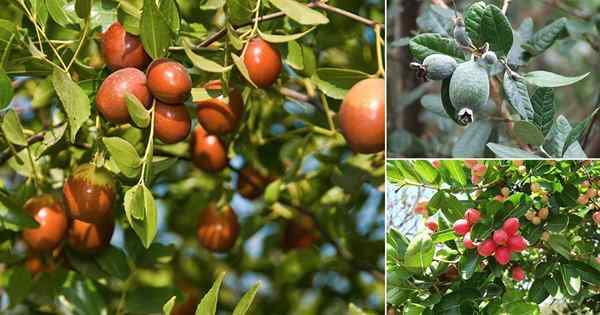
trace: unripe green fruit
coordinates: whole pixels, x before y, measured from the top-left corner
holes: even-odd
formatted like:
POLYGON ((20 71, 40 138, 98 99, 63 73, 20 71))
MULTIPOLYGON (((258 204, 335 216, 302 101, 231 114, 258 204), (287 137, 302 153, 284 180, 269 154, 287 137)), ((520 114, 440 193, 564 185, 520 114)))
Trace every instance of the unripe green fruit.
POLYGON ((488 101, 489 95, 489 78, 486 69, 480 65, 475 61, 469 61, 459 65, 454 72, 450 81, 449 92, 452 105, 457 109, 459 120, 466 125, 473 121, 473 113, 481 107, 488 101))
POLYGON ((481 60, 485 64, 489 66, 491 66, 495 64, 498 60, 497 56, 493 51, 489 51, 482 55, 481 60))
POLYGON ((433 54, 426 57, 423 61, 423 65, 426 71, 426 78, 430 80, 443 80, 451 77, 458 65, 455 59, 447 55, 441 54, 433 54))

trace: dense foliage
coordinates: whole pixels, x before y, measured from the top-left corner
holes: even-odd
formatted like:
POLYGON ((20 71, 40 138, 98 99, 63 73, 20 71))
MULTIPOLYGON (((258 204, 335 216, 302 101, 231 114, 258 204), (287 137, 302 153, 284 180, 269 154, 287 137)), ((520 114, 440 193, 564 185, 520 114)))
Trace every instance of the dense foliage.
POLYGON ((470 161, 444 160, 440 161, 388 161, 388 182, 399 189, 414 187, 425 187, 433 191, 431 199, 418 201, 413 208, 400 209, 422 217, 420 226, 409 235, 406 229, 403 234, 394 228, 388 230, 387 249, 387 287, 389 308, 411 314, 540 314, 540 309, 556 304, 565 308, 553 309, 561 313, 594 314, 600 312, 600 211, 600 164, 588 161, 470 161))
POLYGON ((0 3, 0 106, 2 110, 0 151, 0 311, 4 314, 159 314, 209 314, 222 313, 283 314, 365 313, 360 309, 383 312, 383 123, 383 1, 208 0, 11 0, 0 3), (372 123, 340 128, 338 114, 344 106, 365 110, 365 103, 380 105, 372 123), (355 94, 361 98, 344 98, 356 83, 366 80, 382 87, 355 94), (356 135, 364 149, 353 146, 355 128, 369 129, 356 135))

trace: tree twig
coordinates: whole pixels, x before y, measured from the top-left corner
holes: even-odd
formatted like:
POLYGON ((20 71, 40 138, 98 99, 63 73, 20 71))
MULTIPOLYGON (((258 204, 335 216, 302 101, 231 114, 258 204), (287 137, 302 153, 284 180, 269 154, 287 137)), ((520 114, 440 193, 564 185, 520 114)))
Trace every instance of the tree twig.
POLYGON ((512 1, 510 0, 504 0, 503 3, 502 7, 502 11, 505 15, 507 11, 510 3, 512 1))
MULTIPOLYGON (((380 24, 376 22, 347 11, 329 5, 321 1, 314 1, 307 4, 307 7, 312 8, 317 8, 350 18, 371 27, 380 24)), ((280 18, 286 16, 284 12, 276 12, 255 18, 248 22, 234 27, 234 29, 238 29, 247 26, 252 25, 257 22, 261 22, 275 19, 280 18)), ((227 32, 227 28, 224 27, 218 31, 210 36, 205 40, 195 46, 197 47, 206 47, 217 41, 224 36, 227 32)))

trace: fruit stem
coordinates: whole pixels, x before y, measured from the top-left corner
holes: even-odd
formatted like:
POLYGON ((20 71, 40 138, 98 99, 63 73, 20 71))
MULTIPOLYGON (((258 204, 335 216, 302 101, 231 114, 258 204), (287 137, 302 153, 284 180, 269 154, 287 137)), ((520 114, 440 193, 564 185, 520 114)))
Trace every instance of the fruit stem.
MULTIPOLYGON (((140 184, 145 185, 146 176, 147 176, 146 172, 149 154, 153 151, 154 130, 155 124, 154 125, 155 115, 156 99, 154 99, 153 104, 151 109, 151 113, 150 132, 143 159, 141 174, 139 182, 140 184)), ((150 163, 152 162, 151 160, 150 163)))
POLYGON ((87 36, 88 31, 89 27, 89 23, 87 19, 84 22, 83 34, 76 50, 75 50, 74 54, 66 68, 67 73, 75 61, 80 51, 87 36))
POLYGON ((384 77, 385 75, 385 71, 383 57, 382 50, 385 49, 385 43, 381 35, 381 26, 380 24, 376 24, 374 28, 374 32, 376 33, 376 50, 378 65, 378 70, 376 74, 374 75, 377 77, 384 77))
POLYGON ((329 130, 332 136, 333 135, 337 132, 336 131, 335 127, 331 113, 331 111, 329 107, 327 99, 324 93, 320 93, 320 97, 327 119, 329 130))

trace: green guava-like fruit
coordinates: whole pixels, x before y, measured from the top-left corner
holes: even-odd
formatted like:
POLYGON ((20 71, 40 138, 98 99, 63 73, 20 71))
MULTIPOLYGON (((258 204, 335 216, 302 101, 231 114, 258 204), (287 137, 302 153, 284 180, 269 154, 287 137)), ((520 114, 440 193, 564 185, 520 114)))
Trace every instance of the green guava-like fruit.
POLYGON ((482 65, 493 66, 498 60, 497 55, 492 51, 488 51, 482 55, 480 61, 484 64, 482 65))
POLYGON ((457 111, 459 121, 466 125, 474 120, 474 113, 488 101, 489 95, 489 77, 486 68, 482 66, 476 61, 473 60, 460 64, 454 72, 450 80, 449 93, 451 103, 457 111))
POLYGON ((425 67, 427 79, 432 80, 443 80, 450 77, 457 67, 458 65, 457 61, 453 58, 447 55, 441 54, 433 54, 426 57, 423 62, 423 66, 425 67))

